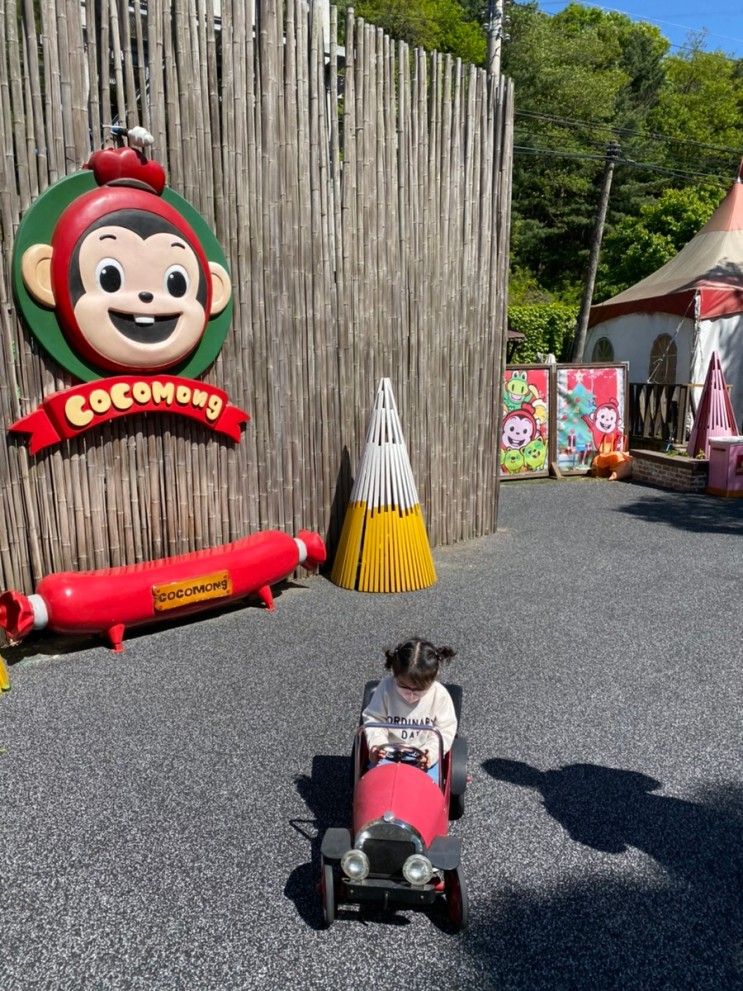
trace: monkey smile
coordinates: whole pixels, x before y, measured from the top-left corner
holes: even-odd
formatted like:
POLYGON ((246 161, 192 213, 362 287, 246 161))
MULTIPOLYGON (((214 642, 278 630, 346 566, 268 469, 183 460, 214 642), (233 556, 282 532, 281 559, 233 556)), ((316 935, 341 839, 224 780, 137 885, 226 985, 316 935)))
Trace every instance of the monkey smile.
POLYGON ((126 313, 109 310, 109 316, 113 325, 122 335, 131 340, 143 344, 158 344, 168 339, 174 331, 182 314, 172 314, 160 316, 126 313))

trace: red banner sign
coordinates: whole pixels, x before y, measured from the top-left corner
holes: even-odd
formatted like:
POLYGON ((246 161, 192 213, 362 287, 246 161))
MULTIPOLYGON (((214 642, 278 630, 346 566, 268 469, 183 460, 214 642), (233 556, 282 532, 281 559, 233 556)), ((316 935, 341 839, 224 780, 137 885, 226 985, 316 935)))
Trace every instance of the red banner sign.
POLYGON ((10 431, 29 434, 29 450, 32 455, 49 446, 74 437, 101 424, 117 418, 143 412, 165 412, 188 416, 207 428, 240 442, 242 425, 250 419, 249 414, 235 406, 229 405, 227 395, 223 390, 199 381, 166 375, 152 376, 118 376, 82 384, 46 397, 38 408, 11 425, 10 431))

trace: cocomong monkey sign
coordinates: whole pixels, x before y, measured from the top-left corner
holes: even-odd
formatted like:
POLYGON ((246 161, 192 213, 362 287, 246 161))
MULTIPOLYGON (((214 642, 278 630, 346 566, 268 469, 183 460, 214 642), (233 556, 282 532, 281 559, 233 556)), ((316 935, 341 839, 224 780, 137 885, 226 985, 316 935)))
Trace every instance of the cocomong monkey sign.
POLYGON ((226 392, 187 376, 200 375, 217 356, 226 336, 232 315, 231 282, 223 252, 205 222, 187 202, 166 188, 163 167, 131 146, 94 152, 83 171, 61 180, 42 195, 23 218, 14 247, 13 276, 15 298, 28 329, 53 359, 84 384, 45 397, 39 406, 10 426, 11 431, 28 434, 31 454, 116 418, 144 412, 166 412, 184 415, 239 442, 248 414, 229 403, 226 392))

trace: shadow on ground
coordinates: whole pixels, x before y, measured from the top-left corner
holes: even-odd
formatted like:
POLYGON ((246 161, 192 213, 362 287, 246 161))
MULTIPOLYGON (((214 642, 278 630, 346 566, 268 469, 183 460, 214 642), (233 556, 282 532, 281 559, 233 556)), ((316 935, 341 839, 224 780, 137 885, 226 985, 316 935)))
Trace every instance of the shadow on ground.
POLYGON ((546 812, 563 827, 575 843, 618 857, 631 846, 655 860, 644 881, 637 881, 610 858, 595 878, 544 895, 515 891, 497 892, 486 910, 487 918, 468 943, 468 952, 491 959, 494 985, 515 988, 616 989, 743 989, 743 791, 737 786, 708 792, 696 802, 656 794, 662 784, 645 774, 588 764, 576 764, 544 772, 519 761, 492 759, 482 765, 497 780, 539 792, 546 812))
POLYGON ((298 793, 304 801, 311 815, 310 819, 292 819, 289 824, 307 840, 310 857, 309 861, 299 866, 291 873, 284 890, 285 896, 294 902, 300 916, 312 929, 321 929, 323 924, 320 896, 316 888, 320 877, 320 850, 323 834, 330 827, 347 826, 349 822, 352 796, 350 777, 351 773, 350 756, 318 755, 313 758, 311 775, 300 775, 295 780, 298 793))
POLYGON ((643 496, 633 503, 620 507, 617 511, 649 523, 666 525, 689 532, 743 535, 743 499, 717 497, 685 493, 660 494, 658 489, 648 490, 648 494, 643 496))

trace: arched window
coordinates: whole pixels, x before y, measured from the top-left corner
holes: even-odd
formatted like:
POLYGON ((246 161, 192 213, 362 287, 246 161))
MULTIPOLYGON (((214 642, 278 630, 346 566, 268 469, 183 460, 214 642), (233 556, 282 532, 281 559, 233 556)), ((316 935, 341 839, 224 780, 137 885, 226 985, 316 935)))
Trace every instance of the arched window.
POLYGON ((677 348, 676 344, 669 334, 660 334, 653 343, 651 351, 648 378, 648 382, 660 384, 674 384, 676 380, 677 348))
POLYGON ((605 337, 601 337, 595 342, 592 353, 592 362, 613 362, 614 358, 614 350, 611 341, 605 337))

